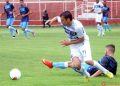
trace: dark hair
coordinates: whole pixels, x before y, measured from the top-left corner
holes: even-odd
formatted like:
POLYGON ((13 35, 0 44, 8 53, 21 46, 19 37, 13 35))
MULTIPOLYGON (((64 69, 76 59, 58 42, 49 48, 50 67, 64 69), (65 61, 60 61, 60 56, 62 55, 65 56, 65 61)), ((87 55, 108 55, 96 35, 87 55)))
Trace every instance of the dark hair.
POLYGON ((70 19, 72 21, 73 18, 71 13, 69 11, 65 11, 59 15, 61 16, 59 17, 63 17, 62 16, 66 19, 70 19))
POLYGON ((21 0, 19 1, 23 1, 25 0, 21 0))
POLYGON ((115 50, 115 45, 113 44, 110 44, 106 45, 106 49, 107 48, 109 47, 111 52, 113 52, 114 54, 115 50))

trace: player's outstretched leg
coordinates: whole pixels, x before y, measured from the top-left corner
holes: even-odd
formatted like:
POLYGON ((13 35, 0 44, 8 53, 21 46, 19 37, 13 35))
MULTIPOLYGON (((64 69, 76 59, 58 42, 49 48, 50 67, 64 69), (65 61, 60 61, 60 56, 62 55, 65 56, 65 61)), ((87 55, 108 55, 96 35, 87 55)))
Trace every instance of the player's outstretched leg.
POLYGON ((114 77, 113 74, 103 67, 96 61, 95 60, 93 61, 86 61, 87 64, 94 66, 100 70, 107 76, 110 78, 113 78, 114 77))
POLYGON ((64 69, 68 67, 68 63, 66 62, 53 62, 49 60, 44 59, 42 60, 43 64, 44 64, 48 67, 51 68, 56 67, 57 68, 64 69))
POLYGON ((15 38, 15 33, 12 27, 13 26, 8 26, 10 33, 13 38, 15 38))
POLYGON ((107 22, 107 28, 110 33, 111 29, 111 28, 109 24, 107 22))
POLYGON ((24 36, 28 39, 29 39, 28 34, 26 30, 24 30, 24 36))
POLYGON ((51 68, 49 69, 53 68, 53 62, 49 60, 43 59, 42 61, 44 65, 45 65, 49 68, 51 68))
POLYGON ((25 29, 27 33, 28 32, 32 33, 33 37, 35 37, 35 32, 33 32, 33 31, 29 29, 25 29))
MULTIPOLYGON (((88 70, 85 70, 82 66, 80 69, 74 66, 77 64, 72 63, 71 65, 71 62, 53 62, 49 60, 43 59, 42 61, 44 65, 45 65, 49 68, 52 69, 53 67, 57 68, 64 69, 69 67, 74 69, 76 71, 81 74, 82 72, 83 76, 84 74, 87 79, 88 79, 89 76, 90 78, 90 74, 86 71, 88 70)), ((80 64, 79 65, 80 67, 80 64)))
POLYGON ((103 26, 104 28, 105 33, 106 32, 107 26, 105 22, 103 26))

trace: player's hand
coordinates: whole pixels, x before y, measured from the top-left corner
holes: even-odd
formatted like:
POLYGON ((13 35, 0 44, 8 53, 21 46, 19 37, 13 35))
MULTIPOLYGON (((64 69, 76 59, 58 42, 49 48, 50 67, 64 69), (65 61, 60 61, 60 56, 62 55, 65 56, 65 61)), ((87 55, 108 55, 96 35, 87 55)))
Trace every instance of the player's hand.
POLYGON ((15 17, 16 18, 20 15, 18 14, 13 16, 15 17))
POLYGON ((98 12, 98 14, 101 14, 103 12, 98 12))
POLYGON ((60 42, 62 44, 60 45, 67 46, 68 46, 72 43, 68 40, 64 40, 60 42))
POLYGON ((20 16, 24 17, 27 15, 23 14, 20 16))

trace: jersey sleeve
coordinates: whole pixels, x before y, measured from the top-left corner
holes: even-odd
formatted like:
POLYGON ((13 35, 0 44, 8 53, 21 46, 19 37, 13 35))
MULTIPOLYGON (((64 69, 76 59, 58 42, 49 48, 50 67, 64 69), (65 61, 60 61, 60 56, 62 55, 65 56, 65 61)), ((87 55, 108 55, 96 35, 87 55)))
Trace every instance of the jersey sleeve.
POLYGON ((28 7, 26 7, 27 14, 29 11, 30 11, 28 7))
POLYGON ((94 5, 95 7, 95 2, 92 7, 93 11, 95 8, 94 5))
POLYGON ((62 23, 61 20, 60 16, 56 16, 58 22, 61 23, 62 23))
POLYGON ((11 8, 14 9, 14 5, 12 4, 11 3, 11 8))
POLYGON ((78 27, 76 30, 77 36, 78 38, 82 38, 84 35, 84 27, 78 27))
POLYGON ((101 9, 103 6, 104 6, 102 2, 100 2, 101 9))

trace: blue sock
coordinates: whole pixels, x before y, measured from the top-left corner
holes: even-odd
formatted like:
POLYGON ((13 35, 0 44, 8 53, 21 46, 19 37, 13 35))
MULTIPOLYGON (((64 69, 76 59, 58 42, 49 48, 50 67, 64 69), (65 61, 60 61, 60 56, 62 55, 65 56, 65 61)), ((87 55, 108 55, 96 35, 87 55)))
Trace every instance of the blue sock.
POLYGON ((66 62, 54 62, 53 65, 53 67, 64 69, 68 67, 68 63, 66 62))
POLYGON ((109 24, 107 24, 107 27, 110 32, 111 30, 111 28, 109 24))
POLYGON ((16 27, 15 29, 12 25, 11 28, 12 29, 15 31, 16 31, 16 27))
POLYGON ((26 30, 24 31, 24 35, 28 40, 28 34, 26 30))
POLYGON ((107 24, 103 24, 105 25, 103 26, 104 28, 105 33, 106 32, 107 26, 107 24))
POLYGON ((27 32, 31 32, 32 34, 33 31, 29 29, 26 29, 27 32))
POLYGON ((90 77, 90 75, 84 67, 80 67, 82 68, 79 70, 77 68, 73 68, 74 70, 82 75, 87 76, 85 77, 90 77))
POLYGON ((12 29, 10 25, 9 28, 8 26, 11 36, 15 36, 14 33, 13 29, 12 29))

